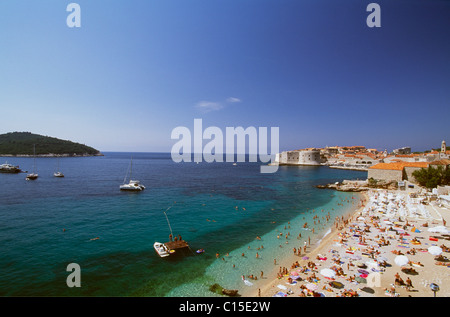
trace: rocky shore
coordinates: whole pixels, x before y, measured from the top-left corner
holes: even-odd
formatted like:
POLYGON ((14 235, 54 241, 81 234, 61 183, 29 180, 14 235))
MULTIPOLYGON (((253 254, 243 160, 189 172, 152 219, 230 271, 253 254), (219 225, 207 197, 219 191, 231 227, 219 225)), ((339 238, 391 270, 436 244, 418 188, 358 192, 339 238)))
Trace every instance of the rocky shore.
POLYGON ((339 191, 350 192, 360 192, 367 191, 371 189, 384 189, 393 190, 397 189, 397 182, 393 181, 394 182, 383 182, 379 181, 375 183, 368 180, 359 181, 351 180, 344 180, 341 182, 337 182, 332 184, 320 185, 315 186, 320 189, 331 189, 339 191))

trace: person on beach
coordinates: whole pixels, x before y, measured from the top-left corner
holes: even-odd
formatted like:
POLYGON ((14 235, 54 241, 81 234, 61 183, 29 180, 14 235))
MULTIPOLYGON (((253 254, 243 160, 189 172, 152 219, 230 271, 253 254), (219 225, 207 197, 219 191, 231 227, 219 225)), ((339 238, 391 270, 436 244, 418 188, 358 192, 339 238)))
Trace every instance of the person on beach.
POLYGON ((410 291, 411 288, 413 288, 412 282, 410 278, 408 277, 407 276, 406 283, 406 287, 407 291, 410 291))

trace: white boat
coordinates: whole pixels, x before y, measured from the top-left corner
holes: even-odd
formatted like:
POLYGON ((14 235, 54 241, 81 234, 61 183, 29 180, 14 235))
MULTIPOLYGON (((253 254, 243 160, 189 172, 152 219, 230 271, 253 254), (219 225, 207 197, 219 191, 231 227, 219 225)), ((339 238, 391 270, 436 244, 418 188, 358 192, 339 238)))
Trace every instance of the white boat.
POLYGON ((21 171, 19 167, 20 166, 15 166, 10 164, 7 162, 1 165, 0 166, 0 173, 20 173, 21 171))
POLYGON ((36 180, 38 178, 38 174, 36 173, 30 173, 32 174, 27 174, 26 179, 27 180, 36 180))
POLYGON ((145 186, 141 184, 140 183, 139 181, 135 180, 130 180, 128 184, 126 184, 120 185, 120 190, 129 191, 141 191, 145 189, 145 186))
POLYGON ((53 174, 55 178, 56 177, 64 177, 64 174, 63 173, 59 171, 59 157, 58 159, 58 163, 57 172, 56 172, 53 174))
POLYGON ((156 252, 157 252, 160 257, 166 257, 170 255, 170 250, 164 244, 159 242, 155 242, 154 244, 154 248, 156 252))
POLYGON ((132 175, 132 159, 131 157, 130 168, 130 179, 128 184, 126 184, 127 174, 124 179, 124 184, 120 185, 120 190, 129 191, 141 191, 145 189, 145 186, 140 183, 140 181, 131 179, 132 175))
POLYGON ((34 144, 34 149, 33 166, 33 173, 27 174, 26 179, 27 180, 35 180, 38 178, 38 174, 35 171, 35 159, 36 155, 35 150, 35 146, 34 144))

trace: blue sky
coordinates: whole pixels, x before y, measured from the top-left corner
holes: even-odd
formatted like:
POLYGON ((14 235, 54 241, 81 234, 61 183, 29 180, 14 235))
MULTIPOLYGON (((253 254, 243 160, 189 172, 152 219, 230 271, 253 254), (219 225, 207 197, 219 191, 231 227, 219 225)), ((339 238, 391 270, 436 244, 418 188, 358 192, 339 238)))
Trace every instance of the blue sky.
POLYGON ((410 146, 416 151, 437 147, 444 138, 450 144, 450 0, 397 0, 375 1, 381 6, 381 28, 369 28, 366 24, 368 1, 360 0, 269 0, 118 0, 104 1, 96 0, 74 1, 81 6, 81 28, 68 28, 66 6, 72 1, 52 0, 2 0, 0 5, 0 132, 25 131, 86 143, 102 151, 169 151, 176 141, 170 139, 171 131, 179 125, 193 129, 194 118, 203 118, 203 126, 234 127, 280 127, 280 150, 339 145, 361 145, 380 149, 410 146))

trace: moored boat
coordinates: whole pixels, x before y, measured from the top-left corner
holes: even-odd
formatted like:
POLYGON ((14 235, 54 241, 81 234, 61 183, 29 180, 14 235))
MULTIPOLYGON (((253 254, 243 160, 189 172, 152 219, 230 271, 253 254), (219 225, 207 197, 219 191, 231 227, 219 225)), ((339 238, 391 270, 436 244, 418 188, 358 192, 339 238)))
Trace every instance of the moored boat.
POLYGON ((36 180, 38 178, 38 174, 36 173, 30 173, 32 174, 27 174, 26 179, 27 180, 36 180))
POLYGON ((141 191, 145 189, 145 186, 141 184, 140 183, 139 181, 135 180, 130 180, 128 184, 126 184, 120 185, 120 190, 127 191, 141 191))
POLYGON ((22 172, 19 166, 15 166, 7 162, 5 163, 0 165, 0 173, 18 173, 22 172))
POLYGON ((54 174, 53 173, 54 177, 58 177, 60 178, 64 177, 64 174, 63 173, 59 171, 59 157, 58 159, 58 163, 57 170, 54 174))
POLYGON ((35 170, 36 170, 36 166, 35 161, 36 155, 35 146, 34 144, 33 151, 34 155, 33 156, 33 173, 27 174, 26 180, 36 180, 38 177, 38 175, 35 170))
POLYGON ((128 184, 125 183, 127 176, 126 174, 124 181, 124 184, 120 185, 120 190, 127 191, 141 191, 145 189, 145 186, 140 183, 140 181, 131 179, 132 175, 132 159, 131 157, 130 168, 130 180, 128 184))
POLYGON ((154 244, 154 248, 156 252, 157 252, 160 257, 166 257, 170 255, 170 251, 165 244, 159 242, 155 242, 154 244))

